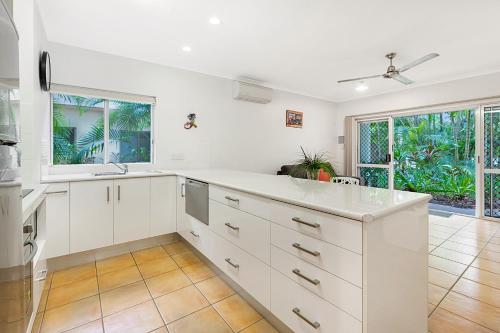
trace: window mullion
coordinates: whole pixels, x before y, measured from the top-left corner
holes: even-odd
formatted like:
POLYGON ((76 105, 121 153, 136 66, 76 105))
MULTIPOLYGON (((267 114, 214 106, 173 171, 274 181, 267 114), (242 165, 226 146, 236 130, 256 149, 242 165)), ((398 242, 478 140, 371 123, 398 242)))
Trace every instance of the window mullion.
POLYGON ((109 100, 104 100, 104 151, 104 164, 110 163, 109 158, 109 153, 108 155, 109 149, 109 100))

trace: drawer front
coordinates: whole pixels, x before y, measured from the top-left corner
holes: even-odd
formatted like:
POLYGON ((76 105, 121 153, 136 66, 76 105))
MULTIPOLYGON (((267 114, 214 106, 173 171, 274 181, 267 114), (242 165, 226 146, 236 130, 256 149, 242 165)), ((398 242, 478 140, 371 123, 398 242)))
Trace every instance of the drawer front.
POLYGON ((185 219, 185 223, 183 224, 183 228, 181 231, 177 232, 194 247, 203 254, 210 259, 212 253, 213 245, 213 237, 211 232, 207 226, 194 218, 188 215, 187 215, 185 219))
POLYGON ((217 235, 213 233, 215 240, 213 250, 213 257, 212 261, 224 272, 264 306, 269 309, 270 305, 270 267, 254 257, 217 235))
POLYGON ((295 282, 353 316, 361 321, 362 319, 362 289, 356 286, 294 256, 272 245, 271 252, 271 266, 295 282))
POLYGON ((211 199, 209 205, 210 219, 210 223, 209 228, 222 237, 268 264, 270 264, 270 222, 250 214, 225 205, 211 199))
POLYGON ((361 255, 320 240, 307 236, 296 231, 271 223, 271 243, 289 253, 333 274, 359 287, 362 287, 362 257, 361 255))
POLYGON ((210 185, 209 190, 209 198, 229 206, 246 212, 268 220, 270 219, 270 206, 272 201, 269 199, 226 188, 214 185, 210 185))
POLYGON ((333 244, 350 250, 360 254, 362 253, 362 222, 349 219, 297 206, 275 201, 273 201, 271 212, 271 221, 293 229, 314 238, 320 239, 333 244))
POLYGON ((362 333, 362 323, 350 315, 344 312, 300 286, 285 276, 274 269, 271 269, 271 311, 275 315, 296 333, 362 333))

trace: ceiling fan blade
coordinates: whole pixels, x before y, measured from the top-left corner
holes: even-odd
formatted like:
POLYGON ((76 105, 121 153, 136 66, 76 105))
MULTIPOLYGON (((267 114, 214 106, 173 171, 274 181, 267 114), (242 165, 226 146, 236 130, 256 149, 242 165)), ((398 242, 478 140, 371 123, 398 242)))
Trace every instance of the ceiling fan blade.
POLYGON ((431 53, 414 61, 406 65, 400 68, 396 71, 403 72, 414 67, 432 59, 439 56, 439 54, 437 53, 431 53))
POLYGON ((414 83, 412 80, 399 74, 394 74, 391 78, 400 82, 406 85, 408 85, 414 83))
POLYGON ((347 82, 360 81, 368 79, 376 78, 384 76, 382 75, 371 75, 373 76, 369 76, 357 78, 342 80, 338 81, 338 83, 343 83, 347 82))

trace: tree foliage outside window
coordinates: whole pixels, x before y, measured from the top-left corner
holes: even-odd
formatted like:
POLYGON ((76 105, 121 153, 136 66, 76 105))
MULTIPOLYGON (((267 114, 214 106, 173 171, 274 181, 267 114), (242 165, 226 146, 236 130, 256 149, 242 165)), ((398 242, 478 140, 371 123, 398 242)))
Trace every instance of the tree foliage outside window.
POLYGON ((75 164, 100 164, 108 162, 151 162, 151 104, 140 103, 115 100, 108 100, 63 94, 52 94, 53 112, 52 122, 53 144, 52 157, 54 165, 75 164), (109 131, 105 133, 105 117, 107 117, 109 125, 109 131), (103 156, 106 149, 109 156, 103 156))

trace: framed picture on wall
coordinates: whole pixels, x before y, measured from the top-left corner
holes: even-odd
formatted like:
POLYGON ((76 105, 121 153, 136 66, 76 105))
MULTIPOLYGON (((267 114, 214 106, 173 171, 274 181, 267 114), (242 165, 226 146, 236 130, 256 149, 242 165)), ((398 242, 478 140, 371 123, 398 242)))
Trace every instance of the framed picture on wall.
POLYGON ((286 110, 286 127, 302 128, 303 124, 303 112, 291 110, 286 110))

